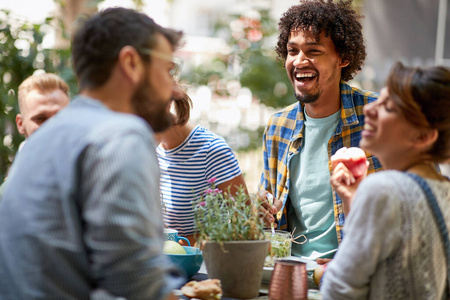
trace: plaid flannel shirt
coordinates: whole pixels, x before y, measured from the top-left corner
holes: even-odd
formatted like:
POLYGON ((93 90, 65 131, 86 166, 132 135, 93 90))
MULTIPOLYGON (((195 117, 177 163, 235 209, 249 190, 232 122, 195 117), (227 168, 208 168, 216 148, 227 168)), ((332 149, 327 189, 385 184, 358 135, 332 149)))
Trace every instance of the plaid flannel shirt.
MULTIPOLYGON (((287 230, 287 211, 290 201, 289 197, 290 175, 289 170, 290 158, 301 151, 304 128, 304 116, 302 106, 297 102, 274 114, 270 119, 263 136, 264 168, 260 183, 260 189, 264 189, 271 193, 278 199, 283 200, 283 206, 277 215, 278 227, 282 230, 287 230)), ((363 106, 377 99, 378 94, 357 89, 341 81, 340 85, 341 101, 341 118, 333 135, 328 143, 328 152, 329 158, 339 149, 343 147, 358 147, 364 124, 363 106)), ((339 244, 343 236, 344 213, 342 201, 333 188, 333 204, 337 236, 339 244)), ((367 152, 367 158, 370 164, 369 173, 380 170, 381 166, 377 158, 367 152)), ((329 162, 329 169, 331 174, 331 166, 329 162)))

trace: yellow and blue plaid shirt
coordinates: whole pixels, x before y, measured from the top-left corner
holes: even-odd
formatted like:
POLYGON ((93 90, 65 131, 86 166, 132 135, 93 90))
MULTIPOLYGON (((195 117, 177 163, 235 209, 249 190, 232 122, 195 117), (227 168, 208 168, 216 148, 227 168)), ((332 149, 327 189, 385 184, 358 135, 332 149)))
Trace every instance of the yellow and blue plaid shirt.
MULTIPOLYGON (((278 227, 283 230, 287 230, 287 219, 289 204, 289 191, 290 181, 289 166, 291 157, 301 151, 304 128, 304 120, 303 107, 297 102, 274 114, 270 119, 263 136, 264 168, 260 183, 260 189, 264 189, 270 192, 278 199, 283 200, 283 207, 277 215, 278 227)), ((330 158, 339 149, 343 147, 358 147, 364 124, 363 106, 378 99, 378 94, 357 89, 341 81, 340 85, 341 101, 341 118, 335 131, 328 143, 328 154, 330 158)), ((336 230, 339 243, 343 236, 344 213, 342 201, 333 188, 333 201, 336 230)), ((368 154, 369 168, 369 173, 381 170, 381 165, 376 157, 368 154)), ((331 164, 329 164, 330 173, 331 175, 331 164)))

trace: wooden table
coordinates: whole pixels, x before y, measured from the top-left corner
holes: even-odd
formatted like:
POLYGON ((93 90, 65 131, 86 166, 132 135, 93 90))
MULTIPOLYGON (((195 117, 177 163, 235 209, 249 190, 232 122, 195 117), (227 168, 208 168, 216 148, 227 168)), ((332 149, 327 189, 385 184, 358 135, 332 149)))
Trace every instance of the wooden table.
MULTIPOLYGON (((317 286, 312 279, 312 274, 308 274, 308 300, 321 300, 322 298, 320 294, 317 286)), ((257 297, 250 300, 268 300, 269 298, 268 296, 269 282, 262 282, 258 298, 257 297)), ((207 272, 206 268, 204 263, 203 263, 198 273, 191 278, 191 280, 200 281, 208 279, 207 272)), ((242 300, 242 299, 222 297, 223 300, 242 300)), ((179 299, 189 299, 183 296, 179 299)))

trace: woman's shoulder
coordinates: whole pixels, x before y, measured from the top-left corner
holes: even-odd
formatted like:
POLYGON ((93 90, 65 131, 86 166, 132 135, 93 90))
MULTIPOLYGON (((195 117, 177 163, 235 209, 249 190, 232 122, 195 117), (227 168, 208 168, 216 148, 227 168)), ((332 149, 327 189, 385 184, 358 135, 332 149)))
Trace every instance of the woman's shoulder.
MULTIPOLYGON (((374 188, 387 187, 403 189, 409 189, 413 185, 419 186, 414 179, 405 172, 394 170, 384 170, 367 175, 366 179, 361 182, 361 186, 368 188, 374 188)), ((450 189, 450 181, 443 181, 428 179, 424 180, 432 187, 437 186, 444 189, 450 189)))
MULTIPOLYGON (((369 202, 374 201, 383 202, 387 202, 395 200, 402 201, 410 197, 408 195, 420 193, 420 187, 408 176, 404 172, 392 170, 386 170, 370 174, 361 183, 357 191, 359 198, 364 198, 369 202)), ((395 205, 393 202, 389 205, 395 205)))
POLYGON ((191 141, 198 141, 203 143, 205 147, 208 146, 208 147, 217 148, 217 147, 222 148, 230 148, 229 146, 223 137, 217 134, 202 126, 198 125, 194 130, 195 130, 195 132, 191 139, 191 141))
POLYGON ((369 174, 366 179, 361 182, 361 186, 368 189, 377 189, 381 187, 397 187, 402 182, 409 181, 410 179, 404 172, 393 170, 384 170, 369 174))
MULTIPOLYGON (((366 179, 362 181, 358 189, 357 193, 368 198, 375 199, 383 199, 396 200, 400 202, 416 203, 418 201, 424 201, 425 197, 421 187, 416 181, 405 172, 392 170, 385 170, 368 175, 366 179)), ((438 198, 450 198, 450 182, 427 179, 425 180, 438 198)))

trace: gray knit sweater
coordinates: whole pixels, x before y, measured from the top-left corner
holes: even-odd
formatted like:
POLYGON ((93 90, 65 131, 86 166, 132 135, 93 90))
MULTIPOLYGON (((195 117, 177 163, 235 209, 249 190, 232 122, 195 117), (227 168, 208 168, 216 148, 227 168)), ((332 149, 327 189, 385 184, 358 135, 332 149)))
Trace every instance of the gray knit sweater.
MULTIPOLYGON (((440 234, 421 188, 413 179, 399 171, 383 171, 368 176, 361 184, 357 191, 350 214, 346 220, 343 240, 334 259, 329 265, 325 273, 321 292, 324 299, 448 299, 446 290, 447 278, 447 265, 440 234)), ((450 228, 450 181, 426 180, 436 197, 447 224, 450 228)))

